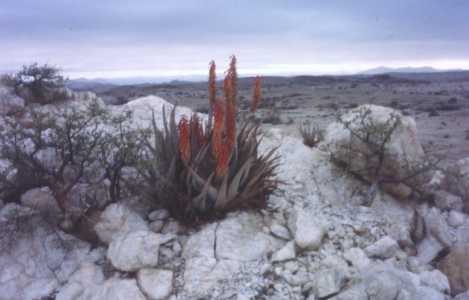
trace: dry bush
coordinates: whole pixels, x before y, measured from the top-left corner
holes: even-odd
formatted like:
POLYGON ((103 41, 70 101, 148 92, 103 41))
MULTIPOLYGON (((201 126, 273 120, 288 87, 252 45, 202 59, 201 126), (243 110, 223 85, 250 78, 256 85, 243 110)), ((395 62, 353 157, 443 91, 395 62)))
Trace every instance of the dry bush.
POLYGON ((2 82, 8 86, 12 87, 17 95, 21 97, 28 103, 33 103, 46 104, 55 102, 66 99, 66 94, 64 85, 65 81, 64 77, 60 74, 60 70, 57 68, 46 64, 41 66, 36 63, 24 67, 14 75, 6 75, 2 78, 2 82))
POLYGON ((173 217, 185 224, 196 224, 223 216, 226 212, 244 209, 256 209, 266 207, 268 196, 273 192, 277 185, 275 174, 278 158, 275 154, 275 149, 264 155, 259 153, 260 136, 258 125, 248 120, 236 125, 237 105, 237 91, 236 62, 233 56, 224 81, 224 98, 217 98, 214 87, 215 75, 215 63, 211 64, 209 81, 210 97, 210 109, 209 116, 213 116, 206 125, 195 114, 190 118, 182 118, 177 125, 175 118, 175 109, 170 113, 169 120, 163 112, 164 130, 158 129, 154 120, 152 129, 153 135, 146 139, 145 159, 142 159, 138 168, 140 174, 145 180, 143 189, 148 197, 160 206, 167 209, 173 217))
POLYGON ((123 168, 135 165, 140 148, 138 144, 140 131, 136 132, 129 125, 132 115, 111 116, 98 102, 91 102, 85 107, 70 106, 55 112, 44 112, 30 108, 23 119, 5 118, 6 123, 0 133, 0 158, 10 165, 4 172, 0 172, 0 195, 11 202, 18 202, 21 195, 32 188, 48 186, 52 192, 63 214, 68 215, 72 209, 74 214, 79 213, 81 208, 88 209, 101 207, 111 201, 118 201, 122 196, 123 168))
POLYGON ((324 130, 311 123, 302 123, 298 128, 299 131, 305 145, 312 148, 316 147, 323 139, 324 137, 324 130))

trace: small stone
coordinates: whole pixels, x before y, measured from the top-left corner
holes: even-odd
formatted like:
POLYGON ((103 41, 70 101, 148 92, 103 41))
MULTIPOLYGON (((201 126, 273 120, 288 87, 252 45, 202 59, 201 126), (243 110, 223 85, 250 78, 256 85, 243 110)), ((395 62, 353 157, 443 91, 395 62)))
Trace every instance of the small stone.
POLYGON ((140 287, 144 294, 148 296, 150 299, 154 300, 167 299, 171 295, 173 287, 173 272, 168 270, 152 269, 140 269, 137 274, 137 280, 140 287))
POLYGON ((453 210, 451 210, 448 216, 448 218, 447 220, 449 225, 453 227, 458 227, 465 223, 466 216, 465 214, 459 211, 453 210))
POLYGON ((299 248, 307 250, 315 250, 319 249, 322 243, 322 240, 326 232, 325 227, 323 224, 316 223, 310 216, 303 212, 299 212, 296 216, 293 227, 294 227, 294 231, 295 241, 299 248))
POLYGON ((167 210, 163 209, 159 209, 159 210, 152 211, 148 216, 148 219, 151 221, 155 221, 159 220, 163 221, 167 219, 169 217, 169 213, 167 210))
POLYGON ((443 293, 445 293, 449 292, 450 288, 449 282, 447 277, 441 272, 438 270, 434 270, 432 271, 425 271, 419 274, 420 279, 423 284, 430 287, 435 289, 443 293))
POLYGON ((286 245, 272 255, 272 262, 279 262, 288 260, 293 259, 296 257, 295 245, 294 242, 288 242, 286 245))
POLYGON ((154 232, 157 233, 159 233, 162 229, 164 226, 164 221, 160 220, 156 220, 149 224, 149 229, 154 232))
POLYGON ((101 241, 107 244, 111 242, 114 237, 120 234, 125 234, 129 232, 148 229, 147 223, 141 218, 139 214, 129 209, 127 206, 115 203, 108 206, 103 212, 100 217, 99 221, 94 228, 97 234, 101 241))
POLYGON ((453 210, 462 211, 464 204, 463 206, 463 201, 461 197, 454 195, 443 190, 439 190, 434 193, 434 201, 436 206, 441 209, 449 209, 453 210))
POLYGON ((363 250, 359 248, 349 248, 344 254, 344 258, 359 270, 364 270, 370 265, 371 261, 363 250))
POLYGON ((378 258, 385 259, 390 258, 396 255, 397 251, 399 250, 399 246, 397 242, 389 236, 385 236, 373 244, 369 246, 365 249, 366 254, 370 257, 373 258, 378 258))
POLYGON ((173 234, 178 234, 182 229, 182 228, 178 222, 174 220, 171 220, 165 225, 161 231, 161 233, 166 234, 170 233, 173 234))
POLYGON ((346 281, 346 277, 340 272, 336 270, 332 269, 321 271, 314 274, 313 283, 313 290, 315 295, 320 298, 325 298, 332 295, 339 293, 344 286, 346 281))
POLYGON ((149 267, 155 267, 158 262, 158 256, 160 244, 160 235, 149 231, 135 231, 115 237, 110 244, 108 249, 107 256, 114 267, 120 270, 129 272, 136 271, 142 268, 149 267))
POLYGON ((289 232, 287 228, 277 223, 273 223, 270 228, 270 233, 271 231, 272 235, 278 238, 286 240, 290 240, 291 238, 290 232, 289 232))

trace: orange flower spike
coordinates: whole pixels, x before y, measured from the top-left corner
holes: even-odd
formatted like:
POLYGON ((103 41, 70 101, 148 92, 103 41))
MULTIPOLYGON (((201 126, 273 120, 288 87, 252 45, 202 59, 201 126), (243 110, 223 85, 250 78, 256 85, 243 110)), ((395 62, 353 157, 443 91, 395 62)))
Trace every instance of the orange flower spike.
POLYGON ((235 106, 236 106, 236 101, 238 84, 238 80, 237 76, 238 76, 236 67, 237 61, 236 57, 234 54, 231 58, 230 64, 228 72, 230 75, 231 84, 232 94, 232 100, 235 106))
POLYGON ((191 145, 190 140, 190 126, 188 121, 186 117, 182 117, 178 125, 179 132, 180 136, 179 141, 179 147, 181 158, 185 163, 189 162, 191 154, 191 148, 190 150, 191 145))
POLYGON ((261 87, 261 78, 258 76, 256 76, 255 81, 254 89, 253 93, 253 97, 251 105, 251 112, 254 113, 257 109, 258 106, 261 101, 262 96, 261 87))
POLYGON ((210 63, 209 78, 209 103, 212 108, 212 110, 216 100, 216 65, 214 61, 211 61, 210 63))
POLYGON ((219 99, 215 102, 214 109, 214 126, 212 134, 212 149, 214 157, 218 160, 219 155, 222 151, 223 142, 224 120, 224 109, 222 105, 222 103, 219 99))

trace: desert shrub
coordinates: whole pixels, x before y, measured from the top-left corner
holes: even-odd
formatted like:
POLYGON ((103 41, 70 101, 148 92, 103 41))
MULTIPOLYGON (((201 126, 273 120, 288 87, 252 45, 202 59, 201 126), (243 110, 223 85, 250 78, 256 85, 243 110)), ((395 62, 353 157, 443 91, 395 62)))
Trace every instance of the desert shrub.
POLYGON ((350 172, 371 183, 370 191, 373 191, 367 201, 371 201, 372 195, 378 186, 382 187, 396 196, 405 198, 411 195, 422 197, 428 196, 424 185, 428 180, 431 172, 438 169, 438 165, 441 159, 424 153, 424 151, 411 150, 410 154, 404 151, 400 154, 392 144, 393 138, 400 134, 403 122, 402 115, 396 112, 391 113, 384 121, 380 115, 379 120, 371 116, 372 110, 367 106, 362 106, 355 110, 352 118, 342 115, 337 117, 337 121, 350 138, 347 143, 341 144, 331 151, 331 157, 333 161, 350 172))
POLYGON ((4 76, 2 80, 4 84, 14 88, 16 94, 21 97, 24 98, 27 103, 38 103, 43 104, 52 103, 66 98, 66 94, 64 86, 65 80, 61 74, 59 69, 55 67, 46 64, 41 66, 36 63, 27 66, 23 66, 23 68, 15 74, 4 76))
POLYGON ((266 206, 268 197, 276 187, 275 171, 277 166, 277 157, 274 149, 265 155, 259 152, 260 137, 259 126, 248 120, 236 125, 237 103, 237 86, 236 61, 233 56, 224 81, 224 98, 218 98, 214 89, 215 77, 215 64, 210 65, 209 96, 210 110, 207 125, 195 114, 191 117, 183 117, 177 124, 175 116, 175 107, 171 112, 168 119, 163 111, 164 128, 160 130, 156 125, 155 117, 153 118, 152 135, 145 139, 146 149, 138 167, 139 172, 144 180, 143 190, 148 197, 162 207, 168 209, 171 215, 182 223, 195 224, 223 216, 227 212, 236 210, 262 208, 266 206))
POLYGON ((304 122, 298 128, 299 131, 305 145, 312 148, 316 147, 323 139, 324 137, 324 130, 320 128, 313 124, 304 122))
POLYGON ((67 213, 69 196, 72 190, 77 184, 86 181, 95 183, 99 181, 98 162, 98 150, 106 143, 105 132, 102 127, 106 112, 94 101, 85 108, 68 107, 59 112, 43 112, 39 110, 30 109, 24 119, 6 118, 6 125, 1 132, 0 141, 2 146, 0 150, 0 157, 10 162, 18 172, 11 178, 3 177, 1 194, 12 200, 16 199, 24 192, 32 188, 46 186, 50 188, 62 212, 67 213))

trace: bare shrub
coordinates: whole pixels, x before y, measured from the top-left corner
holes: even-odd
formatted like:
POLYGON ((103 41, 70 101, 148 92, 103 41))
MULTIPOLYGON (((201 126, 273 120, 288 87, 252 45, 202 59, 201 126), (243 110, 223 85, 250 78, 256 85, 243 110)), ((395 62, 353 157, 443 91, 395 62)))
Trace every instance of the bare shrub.
MULTIPOLYGON (((205 126, 195 113, 190 119, 183 117, 177 125, 175 118, 175 108, 171 113, 168 119, 164 113, 164 130, 159 130, 153 118, 152 136, 146 139, 146 150, 138 168, 141 175, 145 180, 142 188, 148 197, 160 206, 166 208, 173 217, 186 224, 196 224, 223 216, 226 212, 243 209, 258 209, 266 206, 268 197, 276 187, 275 171, 277 164, 275 149, 264 155, 260 154, 258 149, 260 141, 258 126, 247 120, 238 126, 236 122, 237 107, 236 96, 236 62, 233 58, 224 81, 224 99, 216 98, 212 91, 210 98, 210 116, 215 117, 205 126)), ((213 87, 214 62, 211 66, 209 87, 213 87)))

